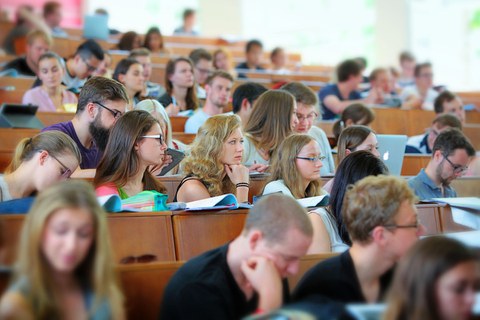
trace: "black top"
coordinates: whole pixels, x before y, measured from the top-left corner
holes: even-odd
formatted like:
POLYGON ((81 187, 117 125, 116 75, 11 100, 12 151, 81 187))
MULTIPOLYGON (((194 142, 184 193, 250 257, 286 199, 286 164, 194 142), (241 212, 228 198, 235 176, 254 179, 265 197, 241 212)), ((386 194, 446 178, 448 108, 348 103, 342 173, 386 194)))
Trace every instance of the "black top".
MULTIPOLYGON (((294 301, 303 300, 312 295, 318 295, 323 296, 335 301, 346 303, 368 303, 363 295, 361 288, 349 250, 340 255, 326 260, 319 263, 308 271, 303 277, 296 288, 293 295, 294 301)), ((392 280, 393 270, 389 270, 380 278, 380 301, 384 299, 385 294, 392 280)))
MULTIPOLYGON (((244 73, 246 69, 247 70, 250 69, 247 64, 248 63, 244 62, 239 64, 234 68, 238 71, 238 78, 247 78, 246 74, 244 73)), ((264 71, 265 69, 259 66, 256 66, 255 70, 258 71, 264 71)))
POLYGON ((20 57, 11 61, 4 66, 3 70, 13 69, 17 71, 21 76, 36 76, 36 75, 30 68, 27 63, 26 58, 27 57, 20 57))
POLYGON ((184 183, 190 180, 197 180, 201 182, 202 182, 207 189, 208 191, 208 187, 207 184, 203 182, 204 181, 200 179, 191 175, 186 175, 181 181, 176 190, 173 200, 173 202, 178 202, 177 197, 179 189, 181 188, 184 183))
MULTIPOLYGON (((227 258, 228 244, 212 250, 190 260, 177 271, 166 287, 162 304, 160 319, 170 320, 181 319, 239 319, 257 310, 258 298, 256 294, 248 301, 243 292, 237 284, 227 264, 227 258)), ((284 280, 284 302, 288 297, 288 284, 284 280)))
POLYGON ((158 98, 158 101, 166 108, 171 104, 173 103, 172 97, 167 93, 164 94, 158 98))

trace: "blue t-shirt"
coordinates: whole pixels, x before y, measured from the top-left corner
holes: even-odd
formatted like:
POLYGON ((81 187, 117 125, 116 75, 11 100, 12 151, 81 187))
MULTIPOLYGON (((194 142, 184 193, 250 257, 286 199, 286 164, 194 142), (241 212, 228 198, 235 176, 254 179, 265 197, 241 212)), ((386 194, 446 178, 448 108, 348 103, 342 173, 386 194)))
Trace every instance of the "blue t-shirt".
POLYGON ((41 131, 54 131, 52 130, 60 131, 66 134, 72 138, 77 145, 80 151, 82 159, 80 166, 81 169, 96 169, 101 159, 102 154, 98 148, 93 144, 91 148, 87 149, 87 148, 83 146, 78 137, 71 121, 67 121, 69 122, 64 122, 55 124, 45 128, 41 131))
POLYGON ((339 116, 333 112, 324 104, 324 100, 327 96, 332 95, 336 96, 339 100, 343 101, 348 100, 356 100, 361 99, 360 93, 356 91, 352 91, 349 95, 348 99, 345 99, 342 97, 337 84, 329 84, 320 90, 318 94, 321 105, 322 111, 322 120, 332 120, 338 118, 339 116))
POLYGON ((457 197, 456 191, 450 186, 443 187, 444 193, 442 193, 442 189, 438 186, 431 180, 423 169, 421 169, 420 173, 416 176, 410 179, 408 182, 409 187, 412 188, 416 195, 420 200, 428 200, 434 198, 450 198, 457 197))

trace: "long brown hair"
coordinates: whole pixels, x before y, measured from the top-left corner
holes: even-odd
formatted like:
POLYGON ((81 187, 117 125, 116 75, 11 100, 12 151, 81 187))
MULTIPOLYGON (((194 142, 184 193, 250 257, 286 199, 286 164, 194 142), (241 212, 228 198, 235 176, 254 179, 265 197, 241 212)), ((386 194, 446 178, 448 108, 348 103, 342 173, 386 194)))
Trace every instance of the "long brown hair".
POLYGON ((356 151, 355 149, 367 138, 370 133, 376 133, 372 129, 366 126, 360 125, 353 125, 343 130, 338 139, 338 163, 341 163, 346 156, 347 155, 346 150, 350 150, 351 152, 356 151))
MULTIPOLYGON (((177 57, 179 58, 169 60, 166 66, 165 79, 165 87, 168 94, 172 96, 173 90, 173 85, 169 78, 170 76, 174 74, 177 63, 183 61, 188 63, 191 67, 193 73, 194 68, 193 64, 191 60, 185 57, 177 57)), ((185 99, 186 101, 186 109, 196 110, 198 106, 198 102, 196 92, 196 83, 194 82, 193 86, 187 89, 187 94, 185 99)))
MULTIPOLYGON (((130 178, 138 172, 140 160, 137 153, 134 149, 135 143, 141 139, 141 136, 146 134, 154 125, 160 123, 156 119, 147 112, 142 110, 134 110, 126 113, 118 120, 112 129, 104 154, 97 168, 94 180, 94 185, 97 186, 108 183, 113 183, 119 188, 125 186, 130 178)), ((166 189, 147 169, 143 175, 144 190, 155 190, 166 194, 166 189)))

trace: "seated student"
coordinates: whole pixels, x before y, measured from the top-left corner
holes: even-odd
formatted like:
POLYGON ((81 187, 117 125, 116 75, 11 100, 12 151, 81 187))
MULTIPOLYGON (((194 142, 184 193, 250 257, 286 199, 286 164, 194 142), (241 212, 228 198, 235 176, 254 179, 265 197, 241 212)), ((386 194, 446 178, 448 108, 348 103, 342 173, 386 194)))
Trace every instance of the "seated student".
POLYGON ((64 72, 65 72, 62 59, 56 54, 52 52, 47 52, 40 56, 38 61, 39 69, 38 76, 43 85, 27 90, 22 99, 22 104, 29 104, 36 105, 39 107, 38 111, 43 112, 65 111, 70 109, 70 104, 76 106, 78 101, 75 94, 65 89, 65 88, 61 83, 64 72))
POLYGON ((223 71, 216 71, 210 75, 205 82, 206 96, 205 104, 194 113, 185 123, 185 133, 196 133, 201 125, 211 116, 223 113, 229 102, 231 89, 234 81, 233 77, 229 74, 223 71))
POLYGON ((60 183, 40 193, 26 217, 22 230, 18 252, 18 256, 12 284, 0 300, 0 319, 59 319, 63 318, 102 319, 124 319, 125 316, 122 303, 122 295, 116 282, 110 240, 105 213, 99 205, 92 188, 87 182, 78 180, 60 183))
POLYGON ((400 74, 397 80, 397 86, 401 88, 405 88, 405 87, 415 85, 415 74, 416 60, 413 54, 407 51, 405 51, 400 54, 399 58, 400 68, 400 74))
POLYGON ((38 65, 40 56, 45 53, 49 50, 52 44, 52 39, 49 35, 44 32, 40 30, 33 30, 27 34, 26 39, 26 52, 25 56, 19 57, 5 64, 2 70, 15 70, 19 76, 37 76, 39 69, 38 65))
POLYGON ((171 53, 165 46, 164 40, 161 32, 159 28, 157 27, 150 27, 145 35, 145 37, 143 47, 147 49, 153 54, 169 54, 171 53))
POLYGON ((267 312, 277 308, 288 299, 288 282, 280 280, 299 271, 299 260, 305 253, 311 241, 312 228, 305 211, 294 199, 281 195, 271 195, 261 199, 249 212, 242 233, 230 243, 207 252, 189 261, 177 271, 166 288, 162 305, 160 319, 192 319, 200 317, 206 319, 239 319, 255 312, 267 312))
POLYGON ((336 69, 338 83, 334 84, 330 84, 321 89, 318 94, 322 109, 322 116, 323 120, 330 120, 338 118, 345 108, 354 103, 362 103, 370 104, 377 103, 380 99, 376 91, 371 91, 369 95, 366 98, 362 99, 360 94, 357 89, 362 80, 361 68, 355 60, 345 60, 336 69))
POLYGON ((271 65, 271 69, 274 73, 281 74, 287 74, 291 72, 290 70, 286 68, 288 58, 286 53, 284 49, 280 47, 275 47, 271 52, 270 57, 271 65))
POLYGON ((263 195, 280 192, 284 194, 298 199, 322 195, 324 193, 321 187, 320 170, 323 165, 322 162, 325 157, 321 153, 319 145, 311 136, 302 134, 293 134, 288 137, 281 143, 273 157, 271 168, 271 174, 263 190, 263 195))
POLYGON ((462 132, 457 129, 449 129, 439 134, 433 146, 431 158, 425 169, 421 169, 420 173, 408 181, 409 185, 414 191, 420 200, 447 197, 457 197, 456 191, 449 185, 455 179, 463 175, 468 168, 468 164, 475 155, 475 151, 468 138, 464 136, 462 132))
POLYGON ((195 139, 190 148, 190 153, 183 161, 183 170, 186 175, 178 187, 173 201, 188 202, 229 193, 232 193, 236 195, 238 202, 247 202, 249 189, 249 176, 248 169, 242 164, 243 142, 240 119, 234 115, 217 115, 208 119, 200 128, 195 139))
POLYGON ((235 90, 232 97, 232 103, 233 113, 239 116, 242 123, 242 127, 244 127, 248 121, 252 112, 254 104, 260 95, 261 95, 268 90, 260 84, 252 82, 247 82, 238 86, 235 90))
POLYGON ((275 152, 282 141, 291 134, 298 124, 298 120, 296 114, 297 109, 295 99, 291 94, 283 90, 270 90, 261 95, 255 103, 254 108, 248 121, 244 128, 245 136, 244 146, 243 163, 251 169, 261 172, 267 170, 270 159, 275 152))
POLYGON ((117 49, 120 50, 129 51, 140 48, 142 45, 141 36, 134 31, 128 31, 122 35, 117 45, 117 49))
POLYGON ((221 47, 213 52, 212 56, 213 58, 213 68, 216 70, 222 70, 231 74, 234 78, 238 77, 234 67, 232 54, 231 53, 227 48, 221 47))
POLYGON ((43 132, 31 138, 25 138, 20 141, 16 148, 12 161, 5 171, 5 175, 0 175, 0 201, 4 201, 32 196, 38 192, 59 181, 67 179, 77 168, 81 160, 80 152, 73 140, 68 136, 61 132, 43 132))
POLYGON ((464 106, 463 108, 463 103, 459 96, 449 91, 442 91, 437 97, 434 102, 434 110, 437 115, 444 114, 452 114, 458 117, 462 124, 465 124, 466 120, 466 116, 464 106))
POLYGON ((263 51, 263 44, 258 40, 253 39, 247 42, 245 51, 246 55, 246 61, 237 65, 235 69, 237 70, 239 78, 247 78, 245 72, 250 71, 264 71, 265 69, 260 66, 262 61, 263 51))
POLYGON ((92 77, 85 85, 80 93, 76 113, 74 117, 71 121, 55 124, 45 128, 41 131, 46 131, 55 130, 64 132, 74 140, 80 151, 82 158, 81 169, 92 169, 96 168, 107 143, 110 129, 118 118, 125 112, 129 99, 123 85, 114 80, 101 77, 92 77))
POLYGON ((360 150, 352 153, 345 157, 340 164, 337 170, 330 193, 330 202, 328 208, 319 208, 308 213, 314 229, 314 239, 308 253, 313 254, 327 252, 342 252, 348 249, 351 243, 342 215, 342 209, 344 196, 348 189, 348 186, 368 176, 375 176, 383 174, 388 174, 388 170, 383 161, 368 151, 360 150))
POLYGON ((438 116, 432 121, 432 125, 426 134, 419 135, 410 137, 407 141, 406 149, 405 153, 414 153, 431 154, 434 143, 439 134, 444 131, 452 128, 456 128, 462 131, 462 124, 459 119, 455 116, 450 114, 443 114, 438 116))
POLYGON ((392 269, 414 243, 423 232, 423 226, 418 222, 417 213, 414 203, 416 198, 404 179, 391 176, 365 177, 347 190, 342 210, 342 214, 352 243, 351 248, 340 255, 321 262, 309 270, 300 281, 294 292, 294 299, 298 301, 307 298, 312 295, 322 296, 330 300, 345 303, 373 303, 383 300, 391 281, 392 269))
POLYGON ((433 104, 439 93, 433 89, 433 77, 432 66, 429 62, 415 65, 415 84, 404 88, 399 96, 403 100, 402 106, 407 109, 412 109, 433 110, 433 104))
POLYGON ((194 67, 194 76, 196 84, 196 93, 198 99, 206 99, 206 92, 203 87, 206 83, 207 78, 209 77, 212 71, 213 67, 213 58, 211 54, 206 50, 202 48, 198 48, 190 52, 189 58, 192 62, 194 67))
POLYGON ((139 48, 131 51, 129 58, 135 59, 142 65, 143 69, 144 83, 144 87, 142 93, 143 96, 152 98, 157 99, 161 96, 166 93, 165 89, 162 85, 150 81, 152 73, 151 53, 148 49, 144 48, 139 48))
POLYGON ((281 87, 281 89, 291 93, 295 98, 297 105, 297 109, 296 114, 298 119, 298 123, 294 130, 297 133, 308 134, 316 140, 320 148, 320 152, 325 158, 320 172, 322 176, 327 175, 331 175, 335 170, 331 147, 327 137, 324 131, 318 127, 313 125, 318 115, 318 101, 317 97, 313 91, 302 83, 296 82, 291 82, 281 87))
POLYGON ((112 64, 112 58, 111 54, 107 51, 104 51, 104 58, 101 62, 97 68, 92 74, 92 76, 102 76, 108 78, 112 78, 113 72, 112 68, 111 70, 112 64))
POLYGON ((165 74, 165 79, 166 93, 157 100, 165 107, 169 115, 169 116, 176 115, 181 111, 191 110, 191 113, 198 108, 198 103, 196 93, 192 62, 188 58, 180 57, 175 59, 169 60, 166 67, 165 74))
POLYGON ((51 30, 51 34, 56 37, 68 37, 67 32, 60 27, 62 19, 62 10, 61 3, 54 1, 49 1, 44 3, 43 8, 43 18, 45 22, 51 30))
POLYGON ((167 147, 165 143, 164 136, 158 121, 146 111, 138 110, 134 110, 126 113, 118 120, 112 129, 106 149, 102 159, 99 164, 95 174, 94 183, 97 195, 101 196, 113 194, 118 194, 122 200, 135 195, 145 190, 155 190, 162 193, 166 193, 166 188, 153 176, 149 170, 150 166, 162 165, 167 147))
POLYGON ((375 113, 368 107, 361 103, 354 103, 345 108, 341 115, 340 119, 336 120, 332 128, 333 133, 337 142, 342 131, 346 128, 353 125, 360 125, 369 126, 375 119, 375 113))
POLYGON ((370 89, 361 93, 362 97, 367 97, 372 90, 376 90, 379 97, 377 104, 390 107, 401 107, 402 102, 395 90, 394 83, 391 72, 386 68, 375 68, 370 74, 368 79, 370 84, 370 89))
POLYGON ((196 17, 196 11, 192 9, 185 9, 183 13, 183 25, 179 27, 174 30, 174 35, 199 36, 198 35, 200 34, 193 28, 195 27, 196 17))
POLYGON ((480 282, 479 263, 478 255, 471 249, 456 240, 445 237, 431 237, 422 240, 417 243, 398 266, 387 301, 387 310, 385 314, 385 319, 410 319, 414 320, 425 319, 443 319, 447 320, 462 319, 475 319, 472 313, 478 291, 478 287, 480 282))
POLYGON ((143 68, 141 64, 136 59, 127 58, 119 61, 114 71, 112 78, 116 80, 124 85, 129 99, 129 105, 134 106, 142 99, 141 94, 144 87, 144 82, 143 68))

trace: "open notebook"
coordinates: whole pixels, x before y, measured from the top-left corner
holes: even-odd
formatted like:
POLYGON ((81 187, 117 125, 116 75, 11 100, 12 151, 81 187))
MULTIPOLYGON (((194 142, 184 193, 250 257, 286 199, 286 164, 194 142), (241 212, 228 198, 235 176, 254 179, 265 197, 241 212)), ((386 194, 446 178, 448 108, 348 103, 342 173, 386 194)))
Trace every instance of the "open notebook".
POLYGON ((209 210, 229 209, 246 208, 251 208, 251 205, 242 203, 239 204, 235 196, 235 195, 231 194, 226 194, 214 197, 212 197, 195 201, 186 203, 186 208, 184 209, 188 211, 209 210))

